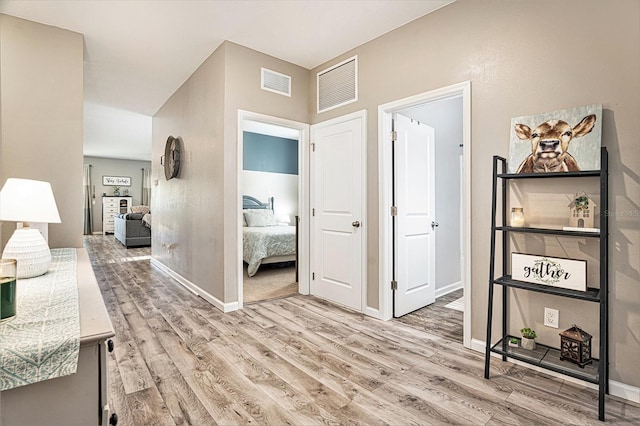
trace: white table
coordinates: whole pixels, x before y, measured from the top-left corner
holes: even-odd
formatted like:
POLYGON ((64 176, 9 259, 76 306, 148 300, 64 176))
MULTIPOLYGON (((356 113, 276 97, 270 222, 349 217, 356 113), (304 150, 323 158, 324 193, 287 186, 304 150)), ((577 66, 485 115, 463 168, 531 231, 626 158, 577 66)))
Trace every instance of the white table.
POLYGON ((107 342, 115 334, 99 288, 87 253, 85 249, 77 249, 77 275, 80 320, 80 348, 77 372, 72 375, 44 381, 0 392, 0 426, 47 425, 83 426, 92 425, 108 425, 111 414, 108 403, 108 393, 107 342))

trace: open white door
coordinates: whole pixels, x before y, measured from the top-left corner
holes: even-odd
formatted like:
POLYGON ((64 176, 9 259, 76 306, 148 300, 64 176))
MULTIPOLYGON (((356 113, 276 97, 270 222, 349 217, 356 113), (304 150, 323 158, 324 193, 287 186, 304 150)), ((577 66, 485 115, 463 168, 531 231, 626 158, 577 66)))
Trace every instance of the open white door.
POLYGON ((312 221, 311 262, 311 294, 346 306, 361 311, 363 295, 363 261, 365 249, 363 245, 365 230, 363 226, 364 213, 363 202, 365 180, 363 158, 365 135, 366 116, 362 113, 356 113, 311 126, 311 139, 313 148, 311 154, 311 194, 312 221))
POLYGON ((397 286, 394 297, 394 315, 398 317, 435 302, 435 238, 434 231, 437 226, 435 219, 434 133, 434 129, 401 115, 396 115, 394 121, 397 138, 394 145, 395 175, 394 189, 397 212, 395 219, 395 279, 397 286))

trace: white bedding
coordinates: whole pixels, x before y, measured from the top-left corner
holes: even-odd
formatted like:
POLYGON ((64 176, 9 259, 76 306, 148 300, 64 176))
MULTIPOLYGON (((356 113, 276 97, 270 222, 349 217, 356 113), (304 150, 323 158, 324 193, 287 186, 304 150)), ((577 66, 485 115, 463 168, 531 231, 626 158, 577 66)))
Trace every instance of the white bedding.
POLYGON ((250 227, 252 226, 243 227, 243 259, 248 265, 248 276, 254 276, 262 263, 263 259, 275 256, 295 255, 295 226, 278 225, 274 226, 250 227))

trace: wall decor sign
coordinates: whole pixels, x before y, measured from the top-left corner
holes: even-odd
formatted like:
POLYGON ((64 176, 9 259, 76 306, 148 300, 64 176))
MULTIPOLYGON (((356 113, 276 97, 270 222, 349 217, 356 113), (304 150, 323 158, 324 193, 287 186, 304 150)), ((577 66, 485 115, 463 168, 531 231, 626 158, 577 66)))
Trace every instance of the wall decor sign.
POLYGON ((131 177, 111 176, 103 176, 103 186, 131 186, 131 177))
POLYGON ((530 283, 539 284, 581 291, 587 291, 586 278, 586 260, 578 260, 526 254, 518 253, 513 252, 511 256, 511 270, 513 279, 530 283))
POLYGON ((570 172, 600 170, 600 157, 602 118, 602 105, 598 104, 528 116, 515 117, 511 121, 511 128, 508 173, 570 172))

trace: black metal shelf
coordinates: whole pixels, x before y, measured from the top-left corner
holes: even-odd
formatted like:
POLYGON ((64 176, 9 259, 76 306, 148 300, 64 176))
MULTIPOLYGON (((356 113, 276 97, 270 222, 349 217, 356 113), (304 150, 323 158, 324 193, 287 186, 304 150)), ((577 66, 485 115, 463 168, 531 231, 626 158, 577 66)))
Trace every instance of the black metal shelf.
POLYGON ((509 183, 512 179, 571 178, 598 177, 600 184, 600 211, 608 212, 608 154, 606 148, 601 147, 601 168, 596 171, 514 174, 507 173, 507 162, 504 157, 493 156, 493 176, 491 224, 491 256, 489 260, 489 286, 484 377, 489 380, 491 353, 501 354, 503 359, 512 358, 533 365, 592 383, 598 384, 598 418, 603 421, 605 412, 605 395, 608 391, 608 355, 609 351, 608 322, 608 217, 603 212, 600 218, 600 230, 595 232, 540 228, 536 227, 515 227, 506 225, 509 183), (587 302, 595 302, 599 304, 599 348, 600 360, 594 360, 582 369, 576 365, 559 359, 560 351, 549 346, 539 344, 536 350, 530 351, 517 347, 508 347, 508 339, 512 338, 507 332, 509 296, 509 289, 519 289, 575 299, 587 302), (509 238, 510 233, 522 233, 587 238, 595 238, 599 240, 600 267, 599 286, 588 288, 585 292, 525 282, 512 279, 509 270, 509 254, 512 243, 509 238), (497 284, 502 286, 502 339, 491 347, 494 295, 494 288, 497 284), (496 254, 499 243, 501 248, 502 272, 500 277, 496 278, 496 254), (496 223, 498 215, 502 217, 501 224, 496 223))
POLYGON ((498 178, 507 179, 527 179, 536 178, 534 179, 543 178, 560 178, 583 177, 600 177, 601 172, 597 170, 595 171, 565 172, 536 173, 526 173, 520 174, 502 173, 497 175, 498 178))
POLYGON ((496 226, 495 230, 499 231, 503 231, 525 233, 533 233, 551 235, 555 235, 577 237, 583 237, 600 238, 600 232, 578 231, 571 231, 558 229, 548 228, 520 227, 506 226, 496 226))
POLYGON ((597 288, 587 288, 587 291, 582 291, 556 287, 539 284, 530 283, 512 279, 509 275, 494 279, 494 283, 508 287, 521 289, 548 294, 593 302, 600 302, 600 290, 597 288))
POLYGON ((532 350, 524 349, 520 346, 520 338, 513 336, 507 335, 492 346, 491 352, 526 363, 537 366, 592 383, 599 383, 599 360, 593 358, 591 363, 581 368, 578 365, 568 361, 560 360, 560 350, 540 343, 536 343, 536 349, 532 350), (508 345, 508 341, 512 338, 518 339, 518 347, 512 347, 508 345))

